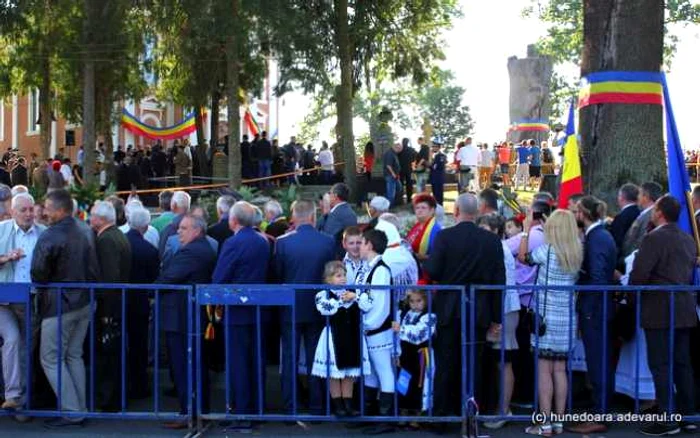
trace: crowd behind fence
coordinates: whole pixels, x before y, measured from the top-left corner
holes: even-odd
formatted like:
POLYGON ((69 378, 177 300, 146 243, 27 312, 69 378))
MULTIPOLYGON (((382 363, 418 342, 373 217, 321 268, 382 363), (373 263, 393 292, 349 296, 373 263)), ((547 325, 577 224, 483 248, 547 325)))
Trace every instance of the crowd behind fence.
MULTIPOLYGON (((269 373, 264 355, 266 344, 280 342, 266 335, 272 308, 291 317, 293 376, 300 374, 299 349, 296 319, 297 293, 315 293, 328 289, 329 285, 196 285, 68 283, 54 284, 29 284, 11 283, 0 286, 0 302, 18 306, 25 315, 23 327, 23 372, 25 384, 26 408, 21 411, 4 413, 43 417, 188 421, 191 428, 202 428, 205 420, 304 421, 310 420, 356 422, 467 422, 467 417, 484 421, 532 421, 532 415, 510 415, 503 401, 506 357, 506 313, 501 314, 501 329, 494 332, 501 339, 484 338, 484 328, 477 326, 477 303, 485 294, 502 293, 504 305, 506 289, 516 288, 521 292, 533 292, 533 309, 540 309, 540 290, 569 291, 569 313, 576 316, 576 300, 583 294, 601 294, 602 352, 607 351, 611 340, 609 323, 616 309, 612 297, 624 292, 631 298, 635 334, 640 332, 641 302, 645 293, 662 290, 671 295, 697 293, 697 287, 673 286, 470 286, 388 286, 348 285, 341 288, 349 290, 391 290, 391 320, 402 319, 407 291, 422 290, 427 298, 425 313, 432 316, 434 295, 444 293, 459 293, 461 306, 454 322, 459 328, 460 351, 453 353, 459 365, 459 407, 453 412, 436 412, 432 402, 434 377, 445 365, 431 360, 425 364, 428 368, 426 383, 430 401, 419 411, 408 415, 402 412, 400 383, 394 389, 390 415, 376 416, 376 412, 367 412, 365 394, 364 350, 367 334, 361 321, 359 329, 361 373, 355 384, 354 402, 359 415, 340 419, 332 415, 329 379, 324 379, 323 411, 306 410, 298 406, 298 383, 296 377, 282 376, 291 379, 292 406, 279 409, 269 407, 274 397, 266 397, 266 377, 269 373), (76 291, 89 294, 86 357, 70 357, 62 324, 69 323, 63 308, 63 299, 58 300, 57 353, 60 363, 55 377, 57 400, 56 409, 40 409, 33 406, 33 351, 48 338, 36 335, 32 328, 38 322, 34 309, 43 294, 64 294, 76 291), (175 404, 164 402, 161 392, 166 383, 160 369, 164 367, 161 336, 164 312, 173 310, 163 307, 163 294, 182 294, 186 302, 187 323, 186 346, 180 358, 186 365, 186 384, 187 408, 179 411, 175 404), (121 408, 116 412, 101 412, 96 399, 100 383, 98 365, 99 345, 106 334, 98 330, 96 311, 100 296, 117 293, 122 310, 117 332, 110 335, 118 340, 121 408), (244 308, 255 312, 253 321, 242 324, 252 329, 253 373, 254 408, 249 411, 238 405, 231 381, 240 370, 232 366, 233 355, 228 338, 241 332, 231 313, 244 308), (152 400, 132 406, 127 400, 130 381, 130 340, 148 336, 152 358, 152 400), (222 308, 221 323, 224 339, 224 392, 208 391, 209 381, 204 344, 213 309, 222 308), (148 333, 130 333, 131 297, 147 294, 149 303, 148 333), (76 381, 75 367, 86 366, 88 371, 83 388, 77 388, 81 410, 67 410, 63 404, 66 378, 76 381), (481 381, 479 367, 489 366, 484 357, 485 347, 494 350, 493 344, 501 344, 495 349, 498 373, 497 382, 481 381), (487 407, 478 388, 485 383, 496 385, 492 388, 498 395, 496 406, 487 407), (469 409, 470 401, 476 394, 477 411, 469 409)), ((547 325, 547 330, 556 330, 555 316, 545 314, 544 318, 534 318, 532 341, 535 387, 533 412, 539 412, 537 359, 540 346, 540 324, 547 325)), ((566 369, 568 389, 573 381, 572 353, 578 340, 575 318, 567 320, 569 348, 566 369)), ((636 372, 634 413, 640 413, 639 378, 643 345, 636 342, 636 372)), ((427 351, 431 359, 435 342, 448 322, 437 320, 434 334, 427 337, 427 351)), ((600 359, 605 388, 613 361, 604 353, 600 359)), ((670 368, 668 407, 674 412, 674 369, 670 368)), ((392 326, 392 358, 398 358, 401 341, 392 326)), ((397 382, 402 374, 398 362, 392 362, 391 378, 397 382)), ((576 412, 570 389, 567 393, 565 413, 576 412)), ((674 327, 676 299, 670 299, 669 306, 670 327, 674 327)), ((603 392, 604 413, 611 413, 611 393, 603 392)), ((668 353, 674 352, 674 330, 669 330, 668 353)), ((330 376, 331 351, 326 347, 326 365, 330 376)), ((312 380, 311 364, 307 362, 305 374, 312 380)), ((330 332, 330 318, 324 317, 324 328, 330 332)), ((699 421, 700 416, 685 416, 684 421, 699 421)), ((304 345, 305 349, 316 349, 316 345, 304 345)))

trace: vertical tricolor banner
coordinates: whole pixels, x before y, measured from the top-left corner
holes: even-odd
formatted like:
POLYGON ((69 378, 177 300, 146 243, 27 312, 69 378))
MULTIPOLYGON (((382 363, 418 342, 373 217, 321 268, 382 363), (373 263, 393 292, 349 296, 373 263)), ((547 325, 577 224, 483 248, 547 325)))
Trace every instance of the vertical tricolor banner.
POLYGON ((561 174, 561 181, 558 200, 558 208, 567 209, 569 197, 576 194, 582 193, 583 188, 579 150, 576 134, 574 112, 574 102, 572 101, 570 108, 566 130, 566 134, 564 148, 564 156, 561 174))
POLYGON ((258 124, 249 108, 246 108, 244 116, 244 120, 247 128, 252 136, 254 136, 260 133, 260 129, 258 124))

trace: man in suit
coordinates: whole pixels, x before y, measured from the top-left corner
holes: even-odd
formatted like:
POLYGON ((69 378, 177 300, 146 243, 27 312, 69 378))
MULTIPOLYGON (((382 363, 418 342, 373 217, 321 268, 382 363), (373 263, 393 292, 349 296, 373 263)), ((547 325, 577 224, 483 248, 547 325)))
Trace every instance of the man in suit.
MULTIPOLYGON (((34 224, 34 198, 27 193, 21 193, 12 197, 11 208, 12 219, 0 222, 0 279, 1 283, 31 283, 30 271, 34 249, 40 235, 45 231, 47 227, 34 224)), ((16 409, 21 407, 25 384, 27 376, 22 364, 26 362, 25 355, 21 352, 26 347, 22 341, 25 334, 25 308, 21 305, 0 305, 0 337, 3 341, 1 349, 5 400, 0 409, 16 409)))
MULTIPOLYGON (((99 293, 98 298, 97 316, 100 338, 110 338, 105 342, 100 342, 100 364, 97 368, 98 372, 98 382, 101 382, 101 398, 102 408, 107 411, 118 411, 121 407, 121 362, 120 358, 121 346, 120 338, 121 332, 121 327, 123 320, 121 290, 107 289, 99 293)), ((100 271, 99 282, 104 283, 128 283, 130 278, 131 260, 131 250, 128 240, 116 225, 116 213, 112 204, 107 201, 97 201, 91 210, 90 219, 90 224, 96 235, 96 249, 100 271)))
MULTIPOLYGON (((205 238, 207 225, 202 218, 187 214, 182 218, 177 232, 181 245, 179 250, 164 265, 156 282, 166 284, 202 284, 210 283, 216 262, 216 253, 205 238)), ((188 295, 182 291, 163 291, 161 295, 161 327, 165 331, 168 356, 171 366, 180 405, 180 413, 186 413, 189 396, 187 389, 187 357, 188 345, 187 334, 188 324, 187 317, 188 295)), ((209 402, 208 375, 205 364, 202 364, 203 378, 203 393, 199 395, 206 412, 209 402)), ((171 422, 164 425, 172 429, 183 429, 187 427, 187 422, 171 422)))
MULTIPOLYGON (((292 205, 292 220, 296 227, 295 230, 280 237, 277 241, 273 263, 276 277, 282 284, 322 284, 324 265, 335 258, 335 243, 331 237, 315 229, 316 213, 314 202, 309 200, 299 200, 292 205)), ((315 306, 315 290, 297 290, 295 300, 296 316, 296 326, 292 327, 291 311, 286 308, 282 314, 282 389, 285 407, 289 411, 293 405, 292 382, 296 377, 294 371, 298 358, 292 356, 292 336, 295 336, 296 352, 298 356, 299 346, 303 336, 309 382, 310 408, 313 413, 321 413, 322 405, 320 380, 310 374, 315 352, 324 323, 315 306)))
MULTIPOLYGON (((261 362, 257 364, 256 331, 261 330, 261 345, 266 345, 262 331, 267 315, 262 315, 261 325, 257 325, 255 308, 250 306, 231 306, 228 310, 227 338, 229 345, 230 361, 227 365, 231 381, 236 414, 250 414, 257 412, 258 398, 265 394, 258 394, 258 381, 264 382, 265 364, 264 348, 260 351, 261 362)), ((255 211, 252 205, 242 200, 233 205, 229 214, 229 225, 234 234, 224 244, 213 274, 213 284, 264 284, 267 277, 270 258, 270 249, 267 239, 253 229, 255 211)), ((251 429, 250 421, 236 423, 238 429, 251 429)))
MULTIPOLYGON (((128 349, 128 374, 130 378, 128 384, 130 398, 138 399, 147 398, 150 394, 147 370, 148 364, 148 337, 143 335, 148 331, 150 309, 147 290, 132 290, 127 293, 127 332, 129 336, 128 349)), ((131 248, 131 265, 129 282, 133 284, 146 284, 153 283, 159 275, 160 262, 157 249, 143 237, 148 230, 151 217, 149 211, 142 207, 131 209, 128 216, 129 231, 125 234, 131 248)))
MULTIPOLYGON (((468 289, 471 284, 505 285, 505 270, 502 244, 496 235, 476 226, 474 222, 478 213, 478 201, 475 195, 466 193, 460 195, 455 202, 455 216, 457 224, 453 227, 443 229, 436 237, 432 252, 425 265, 430 278, 440 284, 464 286, 468 289)), ((435 294, 431 308, 438 318, 438 334, 434 343, 437 371, 435 379, 435 415, 450 415, 459 412, 460 400, 460 391, 454 391, 460 387, 461 316, 460 293, 455 291, 440 291, 435 294)), ((480 366, 487 330, 497 332, 500 328, 502 317, 502 291, 489 291, 481 290, 477 292, 476 315, 476 337, 474 341, 477 346, 475 369, 477 374, 473 381, 480 382, 480 366)), ((477 400, 482 400, 483 394, 479 386, 476 390, 477 400)))
MULTIPOLYGON (((690 330, 698 324, 695 308, 696 300, 694 292, 653 290, 641 293, 641 306, 640 325, 645 330, 648 364, 653 377, 657 403, 662 413, 671 412, 671 402, 675 407, 675 411, 685 416, 695 413, 694 385, 690 357, 690 330), (673 404, 674 393, 669 391, 669 370, 672 366, 676 400, 673 404), (673 336, 673 359, 670 358, 669 348, 670 336, 673 336), (674 312, 674 326, 671 327, 670 316, 671 308, 674 312), (673 297, 673 308, 669 297, 673 297)), ((665 195, 656 202, 650 219, 656 228, 645 236, 635 259, 629 283, 633 285, 690 285, 696 261, 697 251, 692 237, 679 228, 677 224, 681 209, 679 202, 670 195, 665 195)), ((668 423, 650 424, 641 429, 643 433, 658 436, 676 434, 683 428, 690 432, 697 429, 686 423, 668 423)))
MULTIPOLYGON (((592 387, 594 413, 605 413, 611 404, 614 391, 614 379, 615 371, 611 357, 612 346, 611 325, 613 310, 612 293, 586 291, 580 294, 577 303, 577 307, 585 353, 589 381, 592 387)), ((579 279, 580 285, 614 285, 614 274, 617 261, 617 250, 614 239, 604 226, 603 219, 606 213, 606 204, 592 196, 585 196, 579 200, 576 210, 576 220, 584 232, 584 258, 579 279)), ((582 434, 605 433, 608 429, 603 423, 585 422, 570 428, 573 432, 582 434)))
POLYGON ((617 201, 620 211, 613 220, 610 226, 610 232, 614 239, 618 252, 621 252, 625 236, 627 232, 635 220, 640 215, 640 210, 637 204, 639 196, 639 187, 630 183, 622 185, 618 192, 617 201))
POLYGON ((179 224, 183 217, 189 212, 191 203, 191 198, 189 194, 183 191, 177 191, 173 193, 171 201, 171 210, 174 215, 171 222, 166 226, 160 234, 159 250, 159 254, 162 260, 168 239, 172 235, 178 234, 179 224))
POLYGON ((635 220, 627 232, 623 241, 621 254, 618 255, 623 259, 633 252, 638 249, 644 236, 649 230, 652 211, 654 204, 663 194, 663 190, 661 186, 654 182, 646 182, 641 185, 638 204, 641 211, 639 215, 635 220))
POLYGON ((331 187, 329 192, 330 210, 324 217, 318 227, 320 231, 330 236, 335 240, 336 246, 336 250, 342 253, 342 234, 345 229, 350 226, 357 225, 357 216, 348 202, 350 195, 349 187, 343 183, 337 183, 331 187))
POLYGON ((207 234, 218 242, 219 251, 221 250, 224 243, 227 239, 233 235, 233 233, 229 226, 229 211, 236 201, 231 195, 223 195, 218 198, 216 204, 218 218, 218 222, 207 229, 207 234))

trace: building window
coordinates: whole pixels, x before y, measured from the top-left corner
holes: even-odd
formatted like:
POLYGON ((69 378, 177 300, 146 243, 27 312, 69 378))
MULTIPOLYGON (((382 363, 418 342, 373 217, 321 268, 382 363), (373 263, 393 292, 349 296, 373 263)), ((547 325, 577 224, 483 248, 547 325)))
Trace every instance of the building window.
POLYGON ((28 130, 27 135, 34 135, 38 134, 40 130, 40 126, 38 123, 40 111, 39 110, 39 89, 34 89, 29 92, 28 98, 28 118, 27 122, 28 126, 28 130))

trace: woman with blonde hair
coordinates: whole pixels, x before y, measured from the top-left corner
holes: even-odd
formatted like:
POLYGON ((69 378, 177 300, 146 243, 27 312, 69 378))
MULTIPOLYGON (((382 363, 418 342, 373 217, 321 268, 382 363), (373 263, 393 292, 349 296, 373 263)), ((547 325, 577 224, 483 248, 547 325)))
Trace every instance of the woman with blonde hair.
POLYGON ((546 420, 541 423, 526 428, 528 434, 549 436, 563 432, 563 425, 559 422, 549 422, 552 411, 558 415, 564 414, 568 389, 566 366, 568 357, 573 348, 577 329, 574 298, 574 291, 570 289, 557 289, 556 286, 571 286, 576 283, 583 260, 583 248, 579 238, 579 232, 574 215, 570 211, 561 209, 555 211, 546 221, 544 228, 545 244, 528 254, 528 236, 532 222, 532 212, 529 213, 524 225, 518 258, 522 263, 539 266, 536 284, 544 288, 536 291, 536 306, 535 313, 539 320, 539 327, 531 327, 531 344, 538 357, 538 387, 539 409, 546 420))

